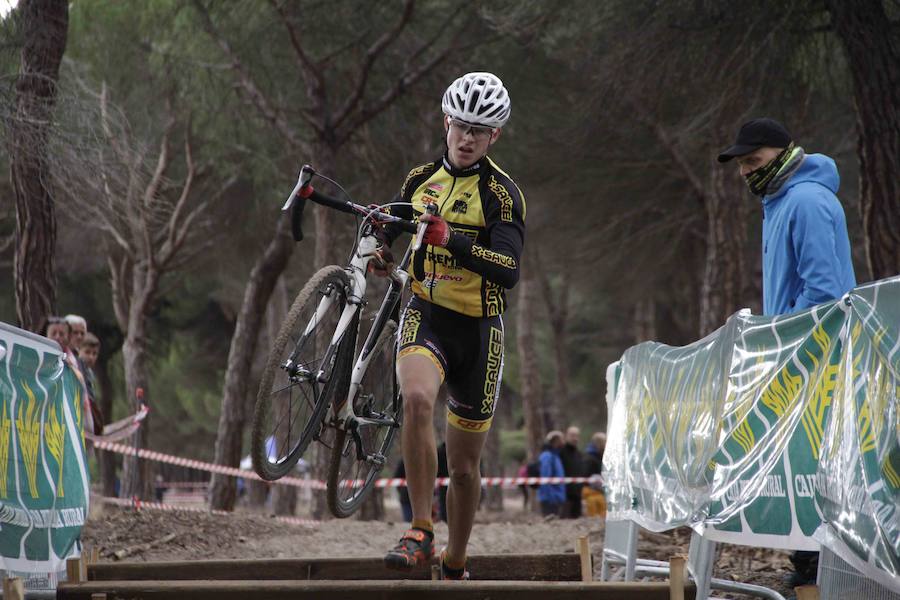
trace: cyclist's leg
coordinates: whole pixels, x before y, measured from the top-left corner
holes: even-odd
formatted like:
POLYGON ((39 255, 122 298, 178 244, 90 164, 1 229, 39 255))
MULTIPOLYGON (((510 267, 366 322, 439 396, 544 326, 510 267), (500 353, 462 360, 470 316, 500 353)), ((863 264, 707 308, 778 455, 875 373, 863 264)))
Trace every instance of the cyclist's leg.
POLYGON ((447 456, 451 482, 447 494, 447 504, 449 539, 446 551, 447 561, 451 567, 461 568, 465 566, 466 549, 480 498, 481 487, 480 459, 488 431, 480 432, 465 431, 451 426, 447 428, 447 456))
POLYGON ((431 333, 429 304, 414 298, 407 307, 401 323, 397 363, 397 374, 403 400, 404 417, 401 433, 408 491, 413 513, 412 527, 401 539, 399 544, 385 556, 385 565, 391 568, 406 569, 418 566, 420 562, 430 559, 434 552, 431 513, 437 465, 437 457, 432 416, 436 399, 446 371, 446 364, 439 344, 431 333))
POLYGON ((402 449, 414 522, 431 522, 433 492, 437 466, 436 446, 433 426, 433 413, 435 402, 448 367, 440 342, 433 332, 432 315, 433 305, 414 296, 410 301, 404 311, 400 326, 397 363, 398 381, 403 399, 403 425, 401 429, 402 449))
POLYGON ((480 497, 481 489, 480 459, 498 397, 502 375, 503 355, 503 324, 499 317, 474 320, 475 335, 468 338, 468 363, 449 376, 448 381, 452 397, 448 402, 447 450, 451 484, 448 493, 448 515, 449 541, 446 554, 446 565, 457 570, 465 567, 466 549, 480 497))
POLYGON ((435 402, 441 383, 441 373, 430 359, 418 353, 410 353, 399 358, 397 365, 399 383, 403 400, 403 424, 401 431, 403 456, 406 472, 406 477, 414 521, 431 519, 432 499, 437 467, 436 446, 432 416, 435 402))

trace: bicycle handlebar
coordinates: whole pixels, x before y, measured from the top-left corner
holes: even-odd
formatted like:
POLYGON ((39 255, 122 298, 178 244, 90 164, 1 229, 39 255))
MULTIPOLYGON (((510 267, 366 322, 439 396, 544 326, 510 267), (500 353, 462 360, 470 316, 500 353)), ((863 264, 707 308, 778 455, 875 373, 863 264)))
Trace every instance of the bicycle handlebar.
POLYGON ((308 199, 319 204, 338 211, 396 224, 404 231, 419 236, 424 232, 424 224, 406 220, 375 209, 375 210, 354 203, 348 200, 338 200, 314 189, 310 183, 315 172, 311 166, 305 164, 301 169, 297 182, 282 210, 293 209, 292 228, 295 240, 299 242, 302 238, 302 214, 305 207, 305 200, 308 199))

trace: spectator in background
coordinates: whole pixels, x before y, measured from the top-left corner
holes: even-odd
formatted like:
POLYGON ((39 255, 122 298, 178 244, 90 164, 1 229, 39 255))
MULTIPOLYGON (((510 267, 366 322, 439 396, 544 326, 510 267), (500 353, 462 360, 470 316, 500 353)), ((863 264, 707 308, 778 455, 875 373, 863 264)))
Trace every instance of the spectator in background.
POLYGON ((80 361, 91 404, 90 406, 94 423, 94 433, 100 435, 105 424, 105 419, 96 396, 96 378, 94 370, 99 353, 100 345, 99 339, 92 333, 86 332, 81 343, 78 360, 80 361))
POLYGON ((79 351, 79 355, 84 365, 89 372, 92 379, 94 378, 93 372, 99 353, 100 345, 100 341, 93 333, 87 332, 84 336, 79 351))
POLYGON ((64 352, 69 352, 69 343, 71 330, 70 326, 66 320, 57 316, 48 316, 43 334, 50 339, 56 341, 62 348, 64 352))
MULTIPOLYGON (((566 477, 584 477, 584 457, 579 449, 580 439, 580 428, 571 425, 566 431, 565 438, 565 443, 560 453, 563 469, 566 477)), ((570 519, 580 518, 582 514, 582 483, 568 483, 565 487, 566 496, 563 511, 561 517, 570 519)))
POLYGON ((73 314, 65 315, 65 321, 70 325, 70 338, 69 343, 71 348, 80 356, 81 345, 87 332, 87 325, 86 321, 83 317, 73 314))
MULTIPOLYGON (((733 145, 718 155, 718 162, 725 163, 734 160, 751 193, 761 199, 763 217, 762 250, 763 314, 767 316, 789 314, 839 298, 856 286, 850 243, 844 210, 836 194, 839 190, 840 178, 834 159, 822 154, 807 154, 794 140, 783 124, 771 118, 757 118, 742 124, 733 145)), ((818 567, 818 552, 796 550, 790 558, 796 570, 787 583, 792 587, 815 583, 818 567)))
MULTIPOLYGON (((528 500, 529 498, 528 487, 525 483, 518 485, 518 487, 522 493, 523 497, 523 510, 528 510, 528 500)), ((524 461, 520 466, 517 472, 517 478, 524 478, 528 477, 528 461, 524 461)))
MULTIPOLYGON (((540 478, 564 477, 563 465, 559 455, 564 445, 564 438, 562 432, 554 430, 547 434, 543 450, 539 456, 540 470, 540 478)), ((537 495, 543 517, 559 516, 566 499, 565 483, 542 483, 538 488, 537 495)))
POLYGON ((585 471, 584 475, 589 478, 589 482, 583 489, 583 497, 585 501, 587 516, 605 517, 606 511, 605 497, 602 486, 602 462, 606 439, 605 433, 597 432, 592 435, 591 441, 586 448, 584 457, 585 471))

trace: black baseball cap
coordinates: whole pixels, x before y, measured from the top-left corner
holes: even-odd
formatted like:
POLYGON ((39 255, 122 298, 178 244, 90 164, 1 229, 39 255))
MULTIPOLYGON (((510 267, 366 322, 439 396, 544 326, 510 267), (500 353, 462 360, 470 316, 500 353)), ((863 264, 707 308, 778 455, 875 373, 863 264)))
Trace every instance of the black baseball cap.
POLYGON ((786 148, 791 142, 792 137, 784 126, 779 122, 770 118, 758 118, 747 122, 741 126, 735 144, 718 155, 718 161, 722 163, 730 161, 732 158, 750 153, 762 147, 786 148))

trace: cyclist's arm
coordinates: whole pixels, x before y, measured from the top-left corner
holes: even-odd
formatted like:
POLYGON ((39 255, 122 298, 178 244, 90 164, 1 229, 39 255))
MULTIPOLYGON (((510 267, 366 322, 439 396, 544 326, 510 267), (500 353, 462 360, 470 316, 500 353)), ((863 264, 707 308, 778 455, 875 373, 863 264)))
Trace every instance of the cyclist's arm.
POLYGON ((485 218, 491 247, 485 247, 475 243, 468 237, 460 232, 452 231, 446 247, 460 263, 464 267, 507 289, 514 287, 518 281, 520 259, 524 244, 525 229, 524 224, 524 202, 516 186, 513 184, 501 189, 502 201, 495 193, 490 194, 485 205, 485 218))
MULTIPOLYGON (((389 207, 384 211, 389 214, 399 217, 407 221, 413 220, 414 215, 412 205, 406 201, 398 194, 392 199, 391 203, 399 203, 389 207)), ((393 245, 394 240, 398 238, 403 232, 399 224, 395 223, 388 223, 383 226, 384 242, 389 246, 393 245)))
MULTIPOLYGON (((399 204, 388 208, 385 212, 406 220, 411 220, 415 217, 411 202, 412 196, 419 185, 433 173, 436 167, 435 163, 426 163, 411 170, 407 176, 398 194, 390 202, 399 204)), ((385 241, 389 247, 394 241, 403 231, 398 224, 386 224, 383 228, 385 241)))

